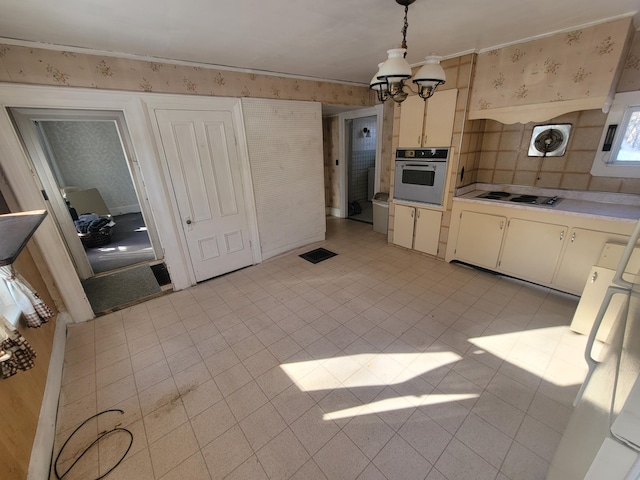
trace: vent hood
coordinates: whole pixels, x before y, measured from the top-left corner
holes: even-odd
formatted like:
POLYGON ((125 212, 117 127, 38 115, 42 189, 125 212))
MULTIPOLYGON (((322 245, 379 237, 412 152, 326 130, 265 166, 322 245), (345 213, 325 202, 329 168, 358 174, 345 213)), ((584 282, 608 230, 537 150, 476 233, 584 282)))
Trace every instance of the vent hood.
POLYGON ((572 111, 599 109, 607 112, 613 98, 617 81, 633 35, 632 18, 628 17, 623 19, 489 51, 478 54, 470 102, 469 119, 492 119, 506 124, 514 123, 543 122, 572 111))

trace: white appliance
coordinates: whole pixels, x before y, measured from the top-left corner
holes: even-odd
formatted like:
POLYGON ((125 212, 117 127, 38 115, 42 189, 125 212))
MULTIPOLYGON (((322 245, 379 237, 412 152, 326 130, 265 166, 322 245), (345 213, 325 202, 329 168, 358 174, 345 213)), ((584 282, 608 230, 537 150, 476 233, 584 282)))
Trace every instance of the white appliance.
POLYGON ((397 149, 396 154, 393 199, 400 200, 443 205, 449 153, 449 148, 421 148, 417 149, 397 149))
POLYGON ((640 271, 624 274, 640 234, 640 220, 624 252, 613 281, 601 306, 588 339, 585 357, 589 366, 589 372, 575 402, 575 408, 557 450, 547 475, 547 480, 640 480, 640 271), (598 355, 594 358, 594 346, 597 333, 613 297, 622 297, 624 304, 616 318, 612 330, 598 355))

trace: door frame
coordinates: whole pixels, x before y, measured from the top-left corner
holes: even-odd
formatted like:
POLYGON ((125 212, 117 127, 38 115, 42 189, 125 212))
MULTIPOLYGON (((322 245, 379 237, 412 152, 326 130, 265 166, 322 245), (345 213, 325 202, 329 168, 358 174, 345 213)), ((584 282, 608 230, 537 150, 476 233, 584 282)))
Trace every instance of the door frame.
POLYGON ((348 218, 348 155, 349 141, 346 123, 349 120, 366 117, 376 116, 376 145, 375 168, 374 194, 379 191, 381 174, 382 150, 383 107, 382 103, 371 107, 338 114, 339 141, 339 157, 341 160, 339 163, 339 189, 340 195, 339 218, 348 218))
POLYGON ((68 212, 50 165, 47 158, 53 152, 45 152, 50 147, 41 145, 36 128, 31 124, 31 120, 40 121, 105 121, 114 123, 121 143, 122 151, 137 199, 140 208, 147 228, 147 233, 156 259, 162 259, 162 251, 154 220, 144 186, 139 163, 134 154, 124 115, 121 111, 53 109, 35 109, 13 108, 12 112, 32 161, 49 199, 49 203, 68 246, 72 259, 76 265, 81 279, 92 277, 94 273, 88 260, 83 246, 75 233, 75 227, 71 221, 60 223, 60 218, 69 218, 68 212), (74 240, 68 241, 73 234, 74 240))
MULTIPOLYGON (((221 111, 230 112, 232 117, 233 131, 240 165, 242 185, 249 232, 253 264, 262 263, 262 254, 260 246, 255 200, 242 112, 241 100, 233 98, 219 98, 194 99, 189 97, 164 95, 160 98, 156 97, 145 97, 144 102, 155 141, 157 152, 167 187, 172 190, 173 186, 169 170, 168 160, 164 150, 157 118, 155 114, 156 110, 221 111)), ((196 276, 193 268, 176 196, 172 192, 170 196, 171 210, 171 217, 180 241, 181 256, 191 285, 196 284, 196 276)))
MULTIPOLYGON (((165 109, 167 104, 187 108, 214 108, 221 102, 234 102, 237 106, 236 124, 244 126, 239 99, 227 99, 219 97, 202 97, 102 90, 77 88, 6 84, 0 84, 0 168, 15 201, 10 201, 10 207, 13 211, 47 209, 33 170, 6 108, 47 108, 122 111, 128 128, 134 154, 140 165, 146 192, 153 212, 164 255, 164 260, 169 270, 175 290, 181 290, 194 284, 185 262, 183 245, 176 227, 172 197, 173 193, 169 190, 153 133, 147 103, 159 102, 165 109)), ((75 323, 91 319, 94 315, 62 238, 52 219, 46 218, 33 236, 51 277, 48 287, 59 293, 63 303, 59 307, 68 311, 75 323)), ((248 153, 243 127, 237 129, 238 146, 242 160, 248 162, 248 153)), ((255 219, 255 202, 247 204, 253 207, 252 215, 255 219)), ((252 248, 259 250, 259 241, 255 241, 252 248)), ((253 197, 253 190, 248 182, 247 189, 253 197)), ((45 281, 49 281, 49 275, 44 274, 45 281)), ((262 259, 259 251, 255 258, 262 259)), ((254 234, 257 239, 257 227, 254 234)))

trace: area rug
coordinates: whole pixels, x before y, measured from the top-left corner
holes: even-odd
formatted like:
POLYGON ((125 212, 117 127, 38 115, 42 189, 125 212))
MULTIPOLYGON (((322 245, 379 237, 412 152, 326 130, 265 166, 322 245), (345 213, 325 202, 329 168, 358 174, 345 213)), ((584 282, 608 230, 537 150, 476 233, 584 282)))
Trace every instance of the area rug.
POLYGON ((85 293, 95 314, 109 312, 154 296, 161 292, 159 285, 154 274, 148 265, 143 265, 91 278, 82 282, 85 293))
POLYGON ((298 256, 314 264, 321 262, 337 255, 336 253, 330 251, 323 248, 319 248, 298 256))

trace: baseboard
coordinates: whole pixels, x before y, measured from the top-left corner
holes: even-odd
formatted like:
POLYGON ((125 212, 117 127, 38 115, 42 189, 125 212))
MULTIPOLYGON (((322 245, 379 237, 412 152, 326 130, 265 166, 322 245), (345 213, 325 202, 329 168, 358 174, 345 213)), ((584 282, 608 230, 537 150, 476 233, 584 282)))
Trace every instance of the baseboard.
POLYGON ((340 217, 340 210, 339 208, 329 207, 325 207, 325 214, 328 215, 336 217, 340 217))
POLYGON ((55 437, 58 403, 61 387, 66 341, 67 323, 74 323, 68 313, 62 311, 57 317, 46 384, 35 436, 30 459, 27 480, 40 480, 49 478, 50 467, 55 437))

